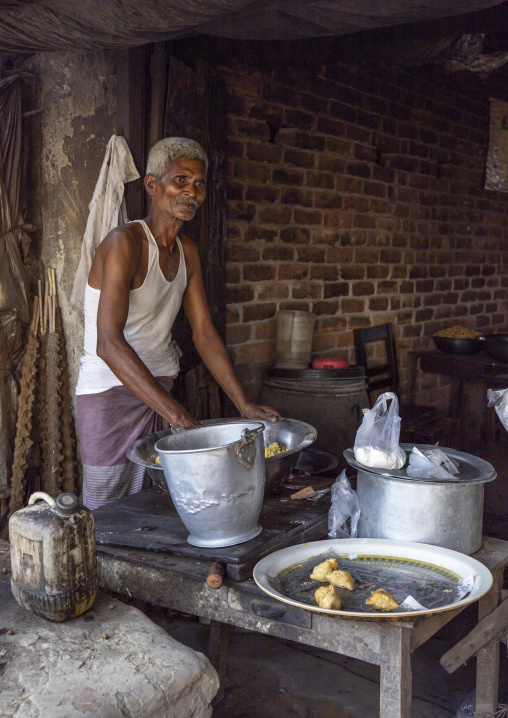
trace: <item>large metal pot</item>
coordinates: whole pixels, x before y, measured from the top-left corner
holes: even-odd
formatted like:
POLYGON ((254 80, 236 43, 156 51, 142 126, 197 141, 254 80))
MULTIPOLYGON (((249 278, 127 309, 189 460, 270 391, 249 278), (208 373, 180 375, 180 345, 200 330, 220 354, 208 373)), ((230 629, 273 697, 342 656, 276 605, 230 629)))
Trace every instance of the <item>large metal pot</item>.
MULTIPOLYGON (((456 481, 420 480, 411 479, 405 472, 405 468, 391 471, 362 468, 352 457, 353 453, 351 449, 343 453, 346 460, 357 469, 357 492, 361 513, 358 526, 358 538, 382 538, 425 543, 451 549, 469 555, 479 550, 482 542, 484 483, 495 478, 497 474, 491 464, 476 457, 444 447, 444 452, 458 461, 462 478, 456 481)), ((402 444, 402 448, 409 453, 413 444, 402 444)), ((427 445, 417 445, 420 451, 431 447, 427 445)))
POLYGON ((265 470, 263 434, 264 425, 259 422, 246 420, 241 422, 219 424, 211 426, 201 426, 185 430, 180 429, 171 435, 159 439, 155 447, 159 455, 169 491, 176 509, 182 521, 191 534, 187 540, 192 545, 209 548, 228 546, 248 541, 258 535, 262 529, 258 522, 264 495, 265 470))

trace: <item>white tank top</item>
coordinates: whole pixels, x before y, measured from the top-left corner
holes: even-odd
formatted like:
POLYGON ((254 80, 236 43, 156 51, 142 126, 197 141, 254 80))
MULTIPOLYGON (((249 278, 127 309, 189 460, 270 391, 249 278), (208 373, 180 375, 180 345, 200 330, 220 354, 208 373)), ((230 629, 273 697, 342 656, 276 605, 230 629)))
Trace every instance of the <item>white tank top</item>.
MULTIPOLYGON (((128 316, 124 329, 124 337, 153 375, 173 377, 177 375, 179 370, 179 362, 172 338, 172 326, 179 310, 187 283, 186 267, 182 244, 177 236, 176 241, 181 255, 177 275, 173 281, 167 281, 160 268, 158 246, 148 226, 143 220, 138 220, 144 229, 149 244, 148 265, 147 275, 141 287, 130 291, 128 316)), ((101 291, 93 288, 87 283, 85 291, 84 304, 85 321, 84 348, 76 389, 76 395, 99 393, 123 384, 102 359, 97 356, 97 313, 101 291)))

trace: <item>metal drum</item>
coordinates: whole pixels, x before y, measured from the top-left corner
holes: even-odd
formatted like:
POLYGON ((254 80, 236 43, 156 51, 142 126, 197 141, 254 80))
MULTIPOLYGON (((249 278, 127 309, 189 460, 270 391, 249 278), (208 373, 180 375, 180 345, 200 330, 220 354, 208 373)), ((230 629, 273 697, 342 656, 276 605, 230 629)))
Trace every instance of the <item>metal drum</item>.
POLYGON ((264 495, 265 467, 263 433, 264 425, 259 422, 246 420, 242 422, 227 423, 184 430, 173 426, 174 433, 159 440, 155 447, 160 457, 169 492, 180 517, 190 534, 187 540, 191 545, 209 548, 229 546, 247 541, 258 535, 262 529, 258 522, 264 495))
MULTIPOLYGON (((417 542, 444 547, 469 555, 479 550, 482 542, 484 483, 495 479, 496 473, 492 465, 477 457, 448 448, 443 448, 444 452, 459 463, 460 478, 454 481, 427 479, 413 479, 407 476, 405 467, 399 470, 367 469, 355 461, 353 450, 348 448, 344 455, 349 464, 358 470, 356 490, 361 511, 358 528, 358 538, 381 538, 417 542)), ((409 454, 413 448, 413 444, 401 444, 402 448, 409 454)), ((416 445, 422 451, 432 447, 428 445, 416 445)))
POLYGON ((363 367, 352 367, 342 370, 320 370, 292 371, 272 370, 265 379, 260 401, 273 406, 284 416, 310 423, 317 431, 317 438, 313 446, 319 449, 340 457, 345 449, 352 445, 358 428, 363 418, 362 408, 368 408, 369 404, 363 367))

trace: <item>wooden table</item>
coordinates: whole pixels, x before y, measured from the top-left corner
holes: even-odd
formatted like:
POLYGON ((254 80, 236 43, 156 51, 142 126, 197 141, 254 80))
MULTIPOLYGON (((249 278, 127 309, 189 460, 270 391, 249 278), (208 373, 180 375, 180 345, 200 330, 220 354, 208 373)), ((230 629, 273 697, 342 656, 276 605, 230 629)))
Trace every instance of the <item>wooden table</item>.
POLYGON ((418 380, 418 371, 440 374, 452 378, 453 384, 449 407, 449 415, 455 419, 454 445, 458 448, 468 448, 471 440, 475 442, 492 441, 495 422, 495 413, 493 409, 487 409, 487 388, 508 388, 508 363, 497 361, 484 351, 469 355, 449 354, 436 349, 424 351, 413 351, 407 352, 411 358, 411 395, 415 396, 418 380))
MULTIPOLYGON (((461 608, 407 621, 380 620, 376 621, 360 621, 329 617, 284 604, 264 594, 251 579, 241 582, 226 581, 218 590, 209 589, 205 583, 209 565, 208 561, 135 549, 99 545, 98 550, 100 587, 176 610, 211 619, 210 656, 223 680, 227 647, 227 626, 232 625, 331 651, 375 664, 380 666, 380 718, 410 718, 412 698, 411 653, 463 610, 461 608)), ((485 537, 481 549, 474 556, 491 570, 494 576, 493 588, 479 602, 479 617, 483 618, 498 605, 504 569, 508 563, 508 542, 485 537)), ((477 660, 477 711, 493 711, 497 705, 499 642, 495 640, 479 652, 477 660)))

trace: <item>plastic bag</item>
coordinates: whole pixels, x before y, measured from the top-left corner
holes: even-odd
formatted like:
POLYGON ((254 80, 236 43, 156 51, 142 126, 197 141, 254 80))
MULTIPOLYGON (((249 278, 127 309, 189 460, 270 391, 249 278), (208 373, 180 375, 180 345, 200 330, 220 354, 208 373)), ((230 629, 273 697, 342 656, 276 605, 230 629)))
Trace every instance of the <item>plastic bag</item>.
POLYGON ((497 414, 505 429, 508 431, 508 389, 496 390, 488 389, 487 393, 488 403, 488 407, 494 406, 497 414))
POLYGON ((331 488, 331 505, 328 516, 328 536, 331 538, 356 538, 359 517, 361 512, 356 492, 351 487, 344 470, 337 479, 331 488))
POLYGON ((476 699, 476 691, 472 690, 463 700, 455 715, 455 718, 474 718, 475 707, 476 699))
POLYGON ((458 477, 454 476, 459 473, 455 462, 440 449, 436 448, 422 452, 414 446, 409 456, 409 464, 406 470, 407 475, 413 478, 431 478, 453 480, 458 477))
POLYGON ((401 420, 398 413, 399 405, 397 396, 391 392, 386 392, 379 396, 372 409, 363 409, 364 417, 356 435, 354 447, 354 455, 356 460, 363 465, 375 468, 394 469, 399 469, 404 466, 406 459, 406 454, 399 445, 400 429, 401 420), (387 404, 391 398, 391 404, 387 404))

